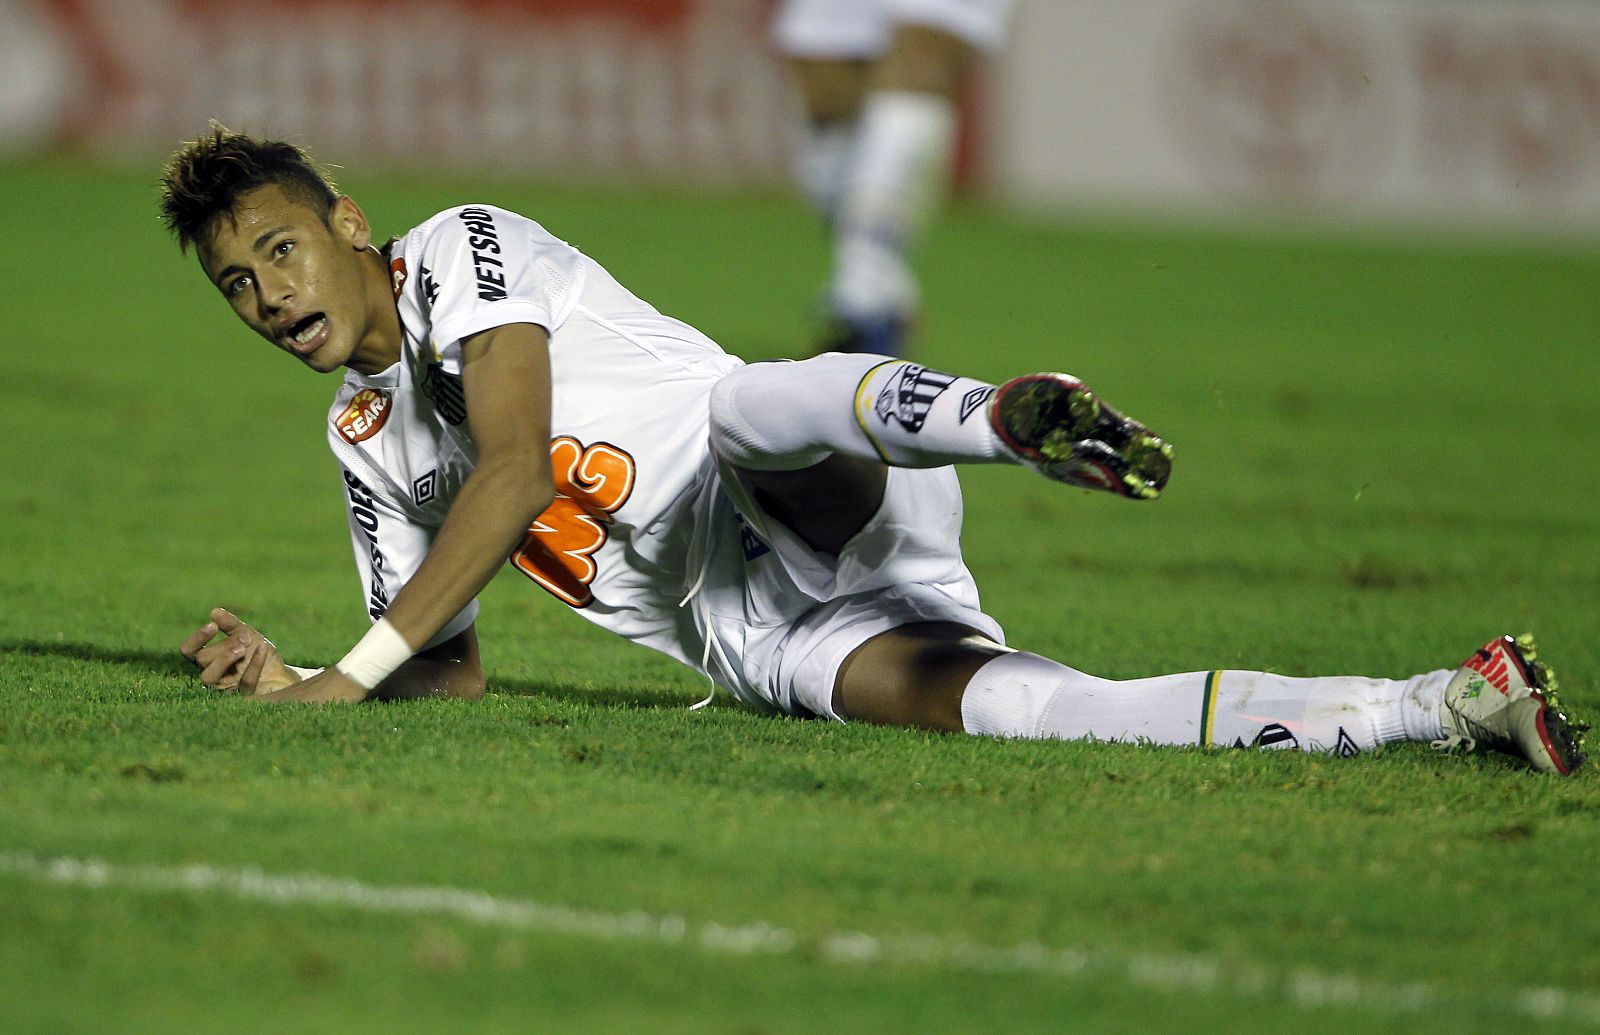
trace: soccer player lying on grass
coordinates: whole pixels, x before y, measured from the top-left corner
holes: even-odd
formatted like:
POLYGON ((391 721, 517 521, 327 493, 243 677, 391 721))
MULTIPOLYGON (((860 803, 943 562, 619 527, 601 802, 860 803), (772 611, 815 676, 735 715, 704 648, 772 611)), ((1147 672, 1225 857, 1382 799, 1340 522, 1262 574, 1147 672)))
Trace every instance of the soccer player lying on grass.
POLYGON ((1281 746, 1347 755, 1400 739, 1499 749, 1547 772, 1570 773, 1581 764, 1580 727, 1562 716, 1529 643, 1496 638, 1457 667, 1397 680, 1212 671, 1113 682, 1004 645, 1001 627, 983 611, 958 547, 962 503, 952 463, 1016 463, 1062 483, 1151 500, 1169 480, 1172 447, 1064 374, 1029 374, 996 386, 881 356, 832 353, 801 362, 742 363, 691 327, 655 311, 588 258, 521 215, 479 203, 448 209, 381 246, 356 202, 338 194, 300 149, 214 129, 175 155, 164 179, 163 216, 240 318, 270 342, 320 374, 345 369, 328 418, 371 628, 340 662, 321 671, 290 668, 261 633, 220 608, 181 645, 205 685, 270 701, 358 701, 369 697, 480 696, 486 687, 474 627, 477 595, 505 561, 587 619, 691 666, 750 707, 787 714, 1013 737, 1140 740, 1159 745, 1281 746))

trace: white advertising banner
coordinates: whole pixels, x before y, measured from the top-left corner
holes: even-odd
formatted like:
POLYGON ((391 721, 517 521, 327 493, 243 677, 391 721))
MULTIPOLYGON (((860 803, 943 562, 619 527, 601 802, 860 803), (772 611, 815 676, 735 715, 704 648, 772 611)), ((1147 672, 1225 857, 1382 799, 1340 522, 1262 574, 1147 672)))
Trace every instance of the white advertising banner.
POLYGON ((1345 215, 1362 219, 1494 224, 1594 233, 1600 230, 1600 3, 1535 0, 1036 0, 1022 3, 995 94, 989 170, 1006 196, 1034 204, 1103 204, 1210 211, 1241 208, 1345 215))
MULTIPOLYGON (((1509 227, 1600 236, 1600 3, 1589 0, 1017 0, 1011 34, 968 106, 960 175, 986 181, 1000 197, 1036 207, 1116 206, 1176 213, 1289 212, 1373 221, 1509 227)), ((337 160, 483 169, 507 176, 622 177, 741 185, 785 182, 798 105, 767 35, 773 0, 0 0, 0 155, 62 149, 148 160, 201 131, 210 117, 247 132, 287 136, 337 160)))
POLYGON ((0 153, 56 145, 112 155, 162 153, 203 131, 210 117, 241 131, 285 137, 343 157, 496 170, 502 174, 655 177, 713 182, 758 182, 784 179, 794 97, 767 38, 769 5, 762 0, 0 0, 0 153))

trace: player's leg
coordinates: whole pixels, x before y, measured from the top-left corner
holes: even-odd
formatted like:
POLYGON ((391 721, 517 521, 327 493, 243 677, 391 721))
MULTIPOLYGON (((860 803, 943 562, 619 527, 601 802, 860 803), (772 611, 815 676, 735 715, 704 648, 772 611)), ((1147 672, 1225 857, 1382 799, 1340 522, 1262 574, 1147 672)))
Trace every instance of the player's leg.
POLYGON ((744 470, 742 474, 755 502, 794 533, 814 551, 836 557, 879 510, 887 481, 887 468, 880 463, 843 455, 832 455, 799 470, 744 470))
MULTIPOLYGON (((1172 448, 1136 421, 1123 417, 1074 378, 1057 374, 1026 375, 999 386, 879 356, 833 353, 802 361, 751 364, 724 377, 711 396, 711 444, 718 456, 747 471, 801 471, 833 455, 917 469, 959 463, 1007 462, 1025 464, 1053 479, 1143 499, 1158 495, 1170 475, 1172 448)), ((801 510, 814 496, 798 481, 792 494, 776 490, 801 510)))
POLYGON ((1158 745, 1277 746, 1350 753, 1393 741, 1443 738, 1439 715, 1448 670, 1403 681, 1340 677, 1305 679, 1242 671, 1197 672, 1121 681, 1092 676, 1038 655, 1004 649, 969 630, 951 626, 911 625, 885 633, 863 644, 841 667, 835 691, 840 716, 881 723, 1011 737, 1140 741, 1158 745))
MULTIPOLYGON (((1038 655, 1006 649, 998 625, 980 610, 975 586, 960 556, 961 491, 950 468, 900 470, 837 455, 797 472, 766 472, 770 475, 816 477, 812 499, 830 509, 829 496, 853 497, 856 511, 840 510, 831 543, 807 536, 812 548, 833 555, 830 576, 807 591, 813 600, 821 587, 838 598, 789 624, 771 698, 804 713, 941 730, 1032 738, 1121 740, 1166 745, 1286 747, 1348 755, 1398 740, 1434 741, 1441 746, 1478 745, 1510 753, 1547 772, 1570 773, 1582 763, 1582 727, 1563 716, 1551 677, 1528 642, 1492 641, 1457 667, 1397 680, 1359 676, 1303 677, 1235 670, 1192 672, 1119 681, 1098 677, 1038 655), (863 475, 842 492, 821 477, 828 472, 863 475)), ((780 517, 796 531, 806 528, 803 507, 780 517)))
POLYGON ((837 673, 832 706, 840 718, 974 734, 1041 739, 1092 739, 1167 745, 1281 748, 1348 756, 1394 741, 1426 741, 1445 748, 1475 744, 1520 757, 1539 770, 1568 776, 1582 765, 1582 724, 1569 722, 1555 699, 1549 675, 1526 643, 1493 640, 1455 670, 1439 670, 1401 680, 1361 677, 1290 677, 1267 673, 1225 670, 1117 681, 1095 677, 1035 654, 1009 651, 961 624, 902 625, 868 640, 847 657, 837 673))
POLYGON ((963 732, 962 700, 974 676, 988 663, 1011 652, 976 630, 956 622, 925 622, 899 626, 866 642, 848 656, 839 670, 833 693, 834 712, 842 719, 886 725, 898 725, 948 732, 963 732))

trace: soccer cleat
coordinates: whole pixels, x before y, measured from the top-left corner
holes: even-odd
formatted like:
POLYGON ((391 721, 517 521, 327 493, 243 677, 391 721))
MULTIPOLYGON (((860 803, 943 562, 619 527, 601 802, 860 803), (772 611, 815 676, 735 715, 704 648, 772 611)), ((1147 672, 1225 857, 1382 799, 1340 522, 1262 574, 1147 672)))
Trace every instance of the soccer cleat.
POLYGON ((1437 750, 1450 751, 1460 746, 1469 751, 1480 746, 1523 758, 1536 770, 1569 776, 1584 763, 1583 742, 1587 724, 1570 720, 1560 709, 1553 672, 1538 657, 1531 633, 1515 638, 1506 635, 1491 641, 1464 661, 1446 687, 1440 715, 1447 737, 1432 744, 1437 750))
POLYGON ((1169 481, 1174 448, 1141 424, 1122 415, 1103 402, 1078 379, 1066 374, 1045 372, 1017 377, 997 387, 988 407, 991 425, 1006 448, 1022 462, 1052 480, 1138 499, 1154 499, 1169 481))

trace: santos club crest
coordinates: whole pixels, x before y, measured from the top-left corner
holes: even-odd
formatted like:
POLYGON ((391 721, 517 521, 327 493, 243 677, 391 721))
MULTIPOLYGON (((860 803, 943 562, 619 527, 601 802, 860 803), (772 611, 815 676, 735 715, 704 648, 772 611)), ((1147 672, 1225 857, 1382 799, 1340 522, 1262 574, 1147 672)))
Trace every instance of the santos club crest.
POLYGON ((879 393, 874 405, 875 413, 885 425, 893 418, 910 433, 918 433, 923 426, 934 400, 956 380, 955 376, 931 370, 916 364, 907 364, 896 379, 879 393))

